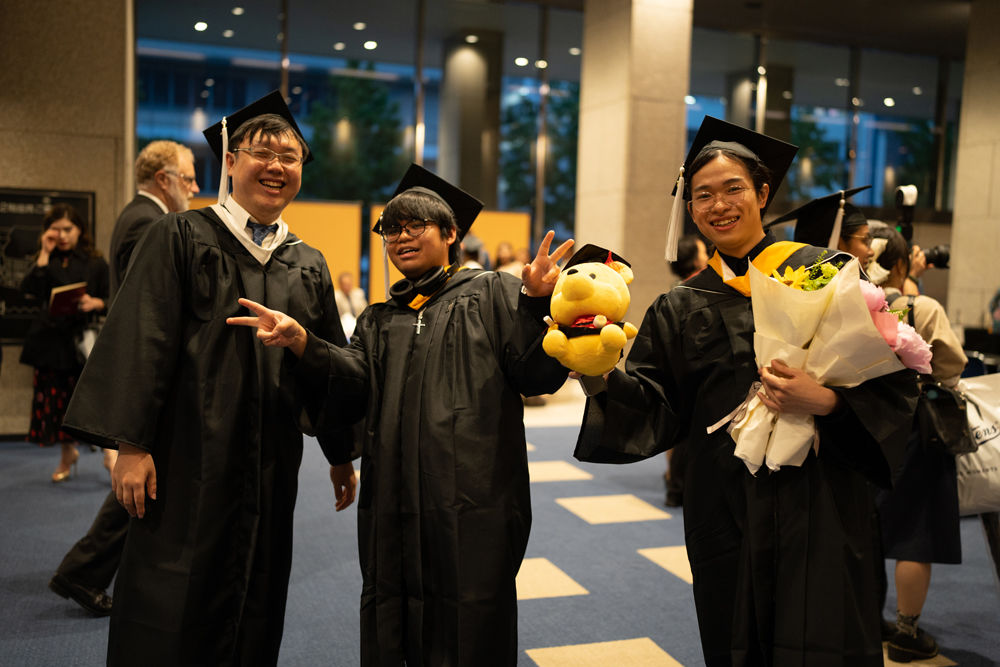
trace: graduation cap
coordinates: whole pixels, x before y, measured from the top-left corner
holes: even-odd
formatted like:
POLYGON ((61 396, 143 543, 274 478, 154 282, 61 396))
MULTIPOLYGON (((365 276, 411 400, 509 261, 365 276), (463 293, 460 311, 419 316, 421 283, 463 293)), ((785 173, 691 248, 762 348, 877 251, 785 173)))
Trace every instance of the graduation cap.
MULTIPOLYGON (((219 191, 219 203, 223 204, 228 195, 228 168, 224 156, 228 149, 229 135, 246 122, 258 116, 266 114, 274 114, 286 119, 299 137, 303 136, 297 124, 280 91, 274 90, 239 110, 222 118, 222 120, 203 131, 205 138, 222 167, 219 191)), ((313 158, 311 151, 308 151, 304 163, 309 163, 313 158)))
POLYGON ((868 185, 836 192, 810 201, 768 223, 768 227, 784 222, 795 220, 794 241, 821 247, 835 248, 843 231, 869 224, 861 210, 846 201, 849 197, 872 187, 868 185))
MULTIPOLYGON (((457 240, 461 241, 468 232, 484 205, 481 201, 426 169, 416 164, 411 164, 393 194, 393 198, 405 192, 418 192, 429 195, 440 201, 451 210, 458 228, 457 240)), ((381 215, 372 230, 377 233, 381 233, 381 215)))
POLYGON ((678 241, 682 232, 684 218, 683 201, 691 195, 685 191, 685 177, 690 178, 690 166, 704 148, 725 148, 739 155, 760 161, 771 171, 770 196, 761 211, 765 212, 797 153, 798 147, 785 142, 711 116, 706 115, 691 145, 685 161, 681 167, 672 193, 674 197, 670 220, 667 229, 667 241, 665 257, 668 261, 675 261, 678 241))
POLYGON ((575 265, 583 263, 595 262, 608 264, 613 261, 619 262, 630 267, 630 263, 615 253, 599 246, 592 244, 587 244, 579 249, 567 262, 563 268, 565 270, 575 265))

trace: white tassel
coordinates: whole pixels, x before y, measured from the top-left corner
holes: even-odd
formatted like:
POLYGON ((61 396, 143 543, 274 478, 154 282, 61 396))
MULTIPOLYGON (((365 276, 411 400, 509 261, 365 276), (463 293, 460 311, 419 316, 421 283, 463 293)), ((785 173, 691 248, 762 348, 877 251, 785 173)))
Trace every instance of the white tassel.
POLYGON ((221 132, 222 140, 221 169, 220 182, 218 192, 218 204, 223 205, 226 201, 228 197, 228 164, 227 160, 228 148, 228 142, 227 119, 223 116, 221 132))
POLYGON ((685 185, 683 164, 680 169, 676 185, 676 192, 672 206, 666 232, 665 260, 669 262, 674 262, 677 258, 677 250, 679 241, 684 224, 684 189, 685 185))
POLYGON ((842 190, 837 213, 835 217, 832 232, 827 245, 828 248, 837 248, 839 244, 839 240, 841 235, 842 223, 844 215, 844 209, 846 201, 845 196, 845 191, 842 190))

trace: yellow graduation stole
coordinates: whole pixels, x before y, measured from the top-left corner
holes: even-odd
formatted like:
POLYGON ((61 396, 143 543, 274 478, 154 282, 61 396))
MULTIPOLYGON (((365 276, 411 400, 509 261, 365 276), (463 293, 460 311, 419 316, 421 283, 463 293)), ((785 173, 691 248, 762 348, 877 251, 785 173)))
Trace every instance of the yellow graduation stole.
MULTIPOLYGON (((807 244, 785 241, 778 241, 766 247, 752 260, 752 264, 765 275, 769 276, 795 252, 807 244)), ((724 283, 747 297, 751 296, 749 277, 746 273, 740 276, 735 275, 716 250, 709 261, 709 265, 722 279, 724 283)))

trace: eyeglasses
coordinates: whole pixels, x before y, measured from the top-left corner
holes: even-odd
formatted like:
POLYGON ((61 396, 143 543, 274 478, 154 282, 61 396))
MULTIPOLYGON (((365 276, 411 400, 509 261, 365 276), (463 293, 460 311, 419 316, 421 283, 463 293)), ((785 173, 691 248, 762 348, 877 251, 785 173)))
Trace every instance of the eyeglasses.
POLYGON ((737 185, 727 187, 726 191, 718 195, 705 191, 701 191, 692 196, 692 207, 701 212, 711 209, 719 198, 726 204, 733 205, 737 205, 743 202, 746 194, 750 189, 746 187, 737 185))
POLYGON ((865 235, 851 235, 845 238, 859 239, 866 247, 871 247, 874 238, 872 234, 865 235))
POLYGON ((272 160, 277 159, 284 167, 293 167, 302 164, 303 159, 300 155, 291 152, 285 153, 278 153, 268 148, 261 146, 253 146, 249 148, 239 148, 233 149, 233 152, 246 152, 255 159, 265 164, 269 164, 272 160))
POLYGON ((164 169, 163 171, 168 174, 172 175, 181 179, 189 188, 196 182, 196 178, 192 176, 187 176, 178 172, 170 170, 164 169))
POLYGON ((385 242, 390 243, 396 242, 404 229, 411 238, 416 238, 422 235, 426 229, 427 225, 434 221, 427 219, 422 220, 412 220, 402 225, 380 223, 380 234, 385 242))

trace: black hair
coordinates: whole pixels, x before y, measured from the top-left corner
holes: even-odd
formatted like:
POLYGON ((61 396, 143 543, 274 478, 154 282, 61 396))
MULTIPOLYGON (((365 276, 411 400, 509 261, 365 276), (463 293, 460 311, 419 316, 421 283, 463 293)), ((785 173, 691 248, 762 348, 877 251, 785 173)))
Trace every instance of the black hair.
MULTIPOLYGON (((382 214, 381 219, 381 225, 398 225, 407 220, 428 220, 434 222, 439 227, 442 238, 446 236, 453 229, 457 230, 457 224, 452 210, 444 201, 430 194, 411 190, 407 190, 393 198, 387 205, 382 214)), ((457 237, 449 249, 449 261, 453 263, 457 261, 459 244, 457 237)))
POLYGON ((89 234, 89 229, 85 219, 75 207, 66 203, 56 203, 48 211, 43 219, 43 228, 47 230, 54 223, 66 218, 80 230, 80 235, 75 248, 91 256, 100 256, 89 234))
POLYGON ((670 263, 670 270, 679 278, 684 280, 691 276, 697 269, 696 262, 698 254, 698 250, 697 241, 700 240, 698 235, 684 235, 678 242, 677 253, 677 259, 670 263))
MULTIPOLYGON (((710 162, 720 155, 743 164, 747 170, 754 186, 754 190, 759 193, 765 183, 770 186, 772 179, 772 172, 760 159, 756 154, 740 144, 732 142, 711 142, 701 149, 691 163, 685 174, 685 199, 691 199, 690 184, 695 174, 710 162)), ((762 206, 767 203, 762 202, 762 206)))
POLYGON ((871 228, 872 237, 886 239, 886 246, 876 260, 879 265, 888 271, 892 270, 900 259, 905 260, 906 272, 908 276, 910 267, 910 251, 909 246, 902 234, 889 225, 880 225, 871 228))
POLYGON ((309 156, 309 150, 305 141, 299 133, 285 118, 277 114, 268 113, 256 116, 240 125, 230 136, 229 140, 230 146, 237 147, 246 139, 251 140, 258 138, 276 139, 287 133, 291 133, 295 138, 301 147, 303 161, 309 156))

